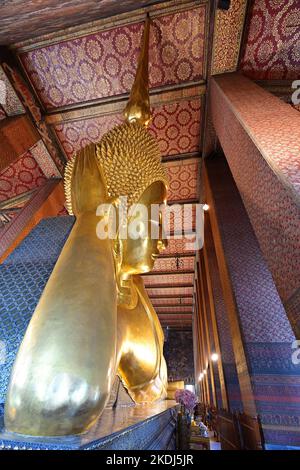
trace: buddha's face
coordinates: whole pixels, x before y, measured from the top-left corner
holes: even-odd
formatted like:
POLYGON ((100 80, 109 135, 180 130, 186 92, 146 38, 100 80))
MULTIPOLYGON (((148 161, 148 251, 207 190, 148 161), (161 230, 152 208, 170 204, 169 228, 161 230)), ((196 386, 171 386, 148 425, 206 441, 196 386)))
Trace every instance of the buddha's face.
POLYGON ((161 182, 157 182, 148 187, 145 191, 139 201, 139 207, 144 208, 143 215, 138 208, 128 220, 128 226, 127 239, 122 240, 122 261, 120 269, 123 275, 141 274, 152 270, 156 259, 161 251, 166 247, 167 241, 163 235, 161 215, 158 211, 154 221, 151 217, 151 205, 158 205, 163 204, 166 198, 166 188, 161 182), (139 234, 138 238, 132 238, 132 229, 139 234))

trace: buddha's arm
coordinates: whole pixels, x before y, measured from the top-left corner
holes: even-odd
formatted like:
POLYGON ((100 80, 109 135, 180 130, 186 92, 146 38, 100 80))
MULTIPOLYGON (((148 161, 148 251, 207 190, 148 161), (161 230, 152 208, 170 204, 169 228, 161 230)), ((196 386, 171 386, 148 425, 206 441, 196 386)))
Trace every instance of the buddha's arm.
POLYGON ((134 284, 138 293, 138 303, 134 309, 127 309, 123 306, 118 308, 118 327, 119 345, 118 349, 119 363, 119 368, 118 372, 131 396, 136 402, 153 402, 166 396, 167 376, 166 364, 163 355, 163 332, 158 318, 144 287, 141 276, 134 276, 134 284))
POLYGON ((115 372, 117 304, 116 297, 116 285, 112 252, 109 240, 99 240, 96 235, 96 225, 99 219, 92 213, 87 213, 79 216, 56 264, 34 313, 18 353, 12 373, 6 402, 5 417, 6 428, 15 432, 33 435, 60 435, 84 432, 95 420, 102 410, 109 395, 115 372))

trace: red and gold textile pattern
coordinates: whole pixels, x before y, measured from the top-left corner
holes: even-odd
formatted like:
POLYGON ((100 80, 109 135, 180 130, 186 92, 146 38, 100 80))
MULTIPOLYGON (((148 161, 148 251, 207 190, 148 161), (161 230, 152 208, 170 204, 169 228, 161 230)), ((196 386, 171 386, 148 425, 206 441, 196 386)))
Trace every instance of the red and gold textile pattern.
POLYGON ((289 79, 293 80, 299 78, 300 74, 300 5, 299 0, 256 0, 253 4, 248 27, 248 35, 241 64, 242 71, 249 77, 256 80, 261 79, 265 80, 276 79, 289 79))
MULTIPOLYGON (((21 54, 21 59, 31 81, 45 107, 51 109, 129 92, 133 82, 134 78, 143 23, 122 26, 44 47, 21 54)), ((202 5, 196 8, 155 18, 151 29, 150 46, 150 60, 149 75, 151 88, 203 79, 204 61, 205 16, 206 7, 202 5)))
POLYGON ((229 10, 224 10, 218 9, 216 13, 213 46, 212 68, 211 73, 216 74, 235 71, 237 70, 239 54, 247 4, 247 0, 231 0, 229 10))
MULTIPOLYGON (((185 100, 175 103, 158 106, 153 109, 153 118, 149 130, 157 140, 159 145, 160 151, 163 156, 199 151, 199 145, 201 118, 201 99, 185 100)), ((103 135, 113 127, 123 122, 123 115, 120 113, 60 124, 53 126, 56 134, 61 143, 67 157, 70 158, 79 150, 91 142, 96 142, 100 140, 103 135)))
POLYGON ((211 95, 214 126, 246 208, 257 238, 284 305, 292 297, 299 286, 300 273, 299 210, 297 199, 299 191, 296 168, 297 162, 297 147, 299 157, 299 141, 294 138, 299 132, 299 114, 289 106, 243 77, 237 74, 215 77, 212 81, 211 95), (258 98, 253 106, 253 94, 256 89, 258 98), (271 121, 275 126, 270 126, 271 121), (259 99, 263 93, 263 99, 259 99))

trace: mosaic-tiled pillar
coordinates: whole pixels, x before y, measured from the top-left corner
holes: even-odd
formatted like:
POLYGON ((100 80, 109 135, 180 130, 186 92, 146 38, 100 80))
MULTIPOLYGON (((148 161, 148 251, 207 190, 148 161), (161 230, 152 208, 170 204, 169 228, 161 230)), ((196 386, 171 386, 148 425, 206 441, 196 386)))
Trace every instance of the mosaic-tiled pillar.
POLYGON ((203 335, 202 339, 204 346, 204 366, 202 371, 209 387, 209 404, 213 406, 217 406, 217 396, 215 371, 212 366, 211 355, 214 347, 213 340, 213 332, 210 320, 210 307, 207 292, 207 286, 203 266, 202 254, 200 250, 198 257, 197 266, 197 281, 199 294, 199 298, 201 303, 200 315, 200 319, 202 323, 203 335))
POLYGON ((210 89, 210 108, 212 112, 212 122, 249 216, 262 252, 270 270, 296 336, 300 338, 300 163, 300 115, 296 110, 239 73, 222 75, 212 78, 210 89))
POLYGON ((206 402, 205 395, 205 390, 203 382, 199 382, 199 375, 203 369, 202 350, 202 342, 200 329, 199 324, 199 310, 197 286, 195 282, 194 289, 194 301, 193 322, 192 326, 193 336, 194 361, 195 375, 195 380, 196 390, 201 402, 203 403, 206 402))
POLYGON ((195 288, 195 296, 196 304, 194 313, 197 327, 198 336, 198 340, 197 345, 199 356, 199 366, 197 379, 202 392, 203 398, 203 402, 207 404, 211 403, 211 393, 212 393, 208 375, 203 376, 203 370, 205 369, 207 362, 207 339, 206 334, 204 329, 203 314, 203 300, 201 292, 201 287, 199 278, 198 269, 196 273, 195 288), (199 378, 202 373, 202 379, 199 378))
POLYGON ((239 193, 224 157, 216 156, 206 160, 204 178, 212 228, 225 303, 228 315, 244 411, 249 414, 258 413, 261 418, 264 439, 267 444, 292 445, 300 445, 300 365, 293 361, 292 343, 295 338, 270 272, 267 266, 239 193))
POLYGON ((217 349, 216 344, 218 340, 217 335, 216 326, 214 323, 214 308, 210 290, 211 289, 210 280, 207 275, 206 268, 206 262, 204 253, 204 249, 199 252, 199 266, 202 290, 201 293, 205 306, 204 314, 205 318, 205 325, 208 347, 208 353, 207 362, 210 381, 212 388, 212 404, 220 408, 227 407, 227 401, 225 396, 223 372, 221 368, 212 360, 212 354, 216 352, 217 349), (225 397, 225 403, 223 402, 225 397), (222 384, 222 390, 221 387, 221 382, 222 384))

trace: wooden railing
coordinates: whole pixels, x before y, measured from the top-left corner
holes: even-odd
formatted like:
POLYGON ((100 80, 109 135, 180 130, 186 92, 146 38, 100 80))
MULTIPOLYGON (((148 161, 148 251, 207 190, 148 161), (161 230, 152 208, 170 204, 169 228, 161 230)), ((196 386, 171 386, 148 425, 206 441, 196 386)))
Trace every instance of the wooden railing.
POLYGON ((206 422, 204 423, 208 425, 220 442, 222 450, 263 450, 264 448, 263 434, 259 417, 250 416, 244 413, 233 413, 229 411, 212 407, 207 407, 204 413, 206 422), (209 414, 210 419, 206 420, 209 414))
POLYGON ((218 410, 217 417, 217 433, 219 437, 221 444, 221 450, 241 450, 242 448, 241 436, 240 434, 238 420, 236 415, 224 410, 218 410))
POLYGON ((241 438, 242 448, 244 450, 261 450, 264 448, 262 432, 261 431, 261 425, 259 417, 252 417, 243 413, 239 413, 238 416, 239 429, 241 438))

